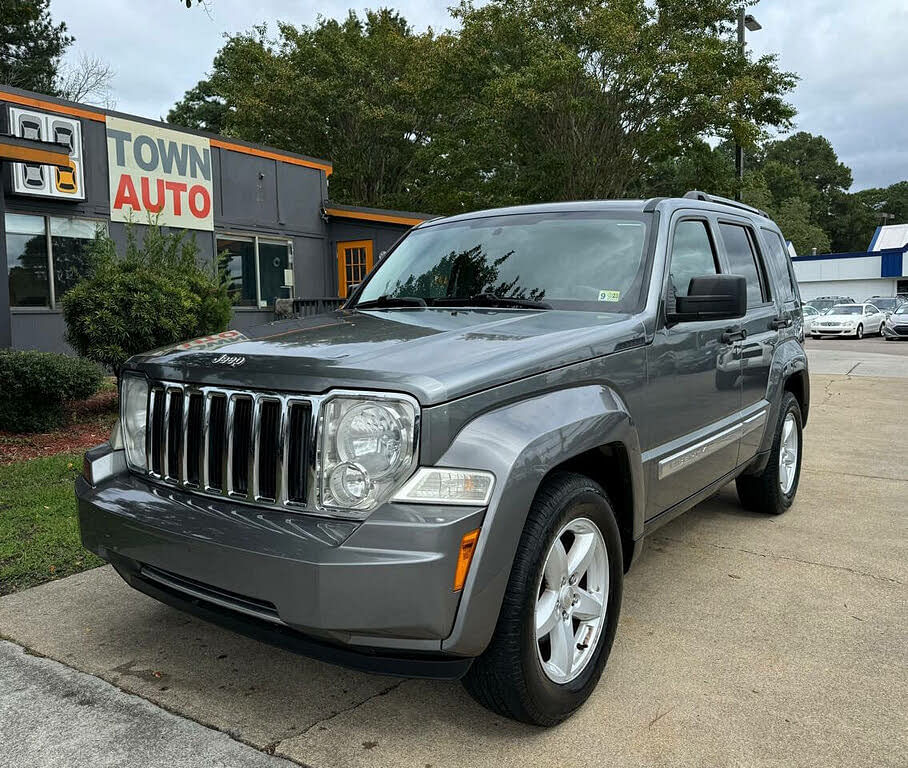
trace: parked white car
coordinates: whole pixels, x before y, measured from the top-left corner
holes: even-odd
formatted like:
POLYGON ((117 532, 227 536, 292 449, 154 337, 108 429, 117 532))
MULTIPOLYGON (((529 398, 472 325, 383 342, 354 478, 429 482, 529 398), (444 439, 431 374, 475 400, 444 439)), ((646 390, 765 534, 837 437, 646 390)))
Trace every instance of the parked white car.
POLYGON ((864 303, 862 304, 844 304, 836 305, 825 314, 821 315, 812 322, 810 335, 815 338, 826 336, 853 336, 859 340, 867 333, 880 334, 886 317, 874 304, 864 303))
POLYGON ((803 306, 802 305, 803 325, 803 330, 805 335, 810 335, 813 326, 821 313, 813 306, 808 304, 803 306))

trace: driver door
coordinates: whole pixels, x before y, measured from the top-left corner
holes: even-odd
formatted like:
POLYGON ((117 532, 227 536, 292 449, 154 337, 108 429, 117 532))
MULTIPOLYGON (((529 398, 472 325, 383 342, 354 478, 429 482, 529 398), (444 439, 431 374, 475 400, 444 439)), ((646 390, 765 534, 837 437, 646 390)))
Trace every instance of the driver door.
MULTIPOLYGON (((699 320, 667 325, 663 319, 647 352, 648 391, 652 409, 642 425, 645 464, 650 481, 646 517, 651 519, 696 493, 733 470, 736 464, 740 442, 735 422, 741 407, 742 390, 740 380, 741 360, 735 330, 740 321, 728 320, 699 320)), ((675 296, 687 294, 691 278, 720 272, 713 223, 709 217, 678 212, 672 222, 664 305, 673 310, 675 296)))

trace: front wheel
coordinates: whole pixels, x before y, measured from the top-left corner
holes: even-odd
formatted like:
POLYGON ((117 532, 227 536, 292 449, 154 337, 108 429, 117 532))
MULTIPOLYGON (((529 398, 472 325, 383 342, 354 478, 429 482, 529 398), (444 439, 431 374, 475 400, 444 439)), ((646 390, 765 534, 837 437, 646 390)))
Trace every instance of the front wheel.
POLYGON ((587 477, 572 473, 556 473, 543 484, 533 501, 518 547, 494 635, 486 651, 475 661, 463 681, 466 688, 479 703, 502 715, 535 725, 552 726, 566 719, 584 703, 596 686, 612 646, 619 614, 623 585, 623 556, 620 536, 613 511, 602 488, 587 477))
POLYGON ((859 323, 856 330, 855 337, 859 340, 863 338, 864 332, 863 325, 859 323))
POLYGON ((798 401, 791 392, 785 392, 768 463, 759 475, 740 475, 735 482, 742 507, 751 511, 777 515, 786 511, 792 504, 798 488, 800 475, 803 440, 801 411, 798 401))

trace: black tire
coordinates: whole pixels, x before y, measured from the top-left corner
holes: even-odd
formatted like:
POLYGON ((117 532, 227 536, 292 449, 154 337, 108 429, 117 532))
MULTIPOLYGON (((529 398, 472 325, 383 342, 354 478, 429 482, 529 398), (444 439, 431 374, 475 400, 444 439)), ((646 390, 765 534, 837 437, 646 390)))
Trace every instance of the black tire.
POLYGON ((864 336, 863 325, 859 323, 856 330, 855 337, 857 340, 861 340, 864 336))
POLYGON ((802 415, 799 403, 792 393, 786 391, 775 429, 775 435, 767 465, 760 474, 738 476, 736 483, 737 493, 742 506, 747 510, 760 513, 776 515, 784 513, 792 504, 798 489, 803 453, 802 415), (782 430, 786 416, 790 413, 794 413, 797 435, 798 447, 797 462, 794 479, 790 490, 787 494, 782 492, 779 475, 779 454, 781 447, 782 430))
POLYGON ((585 476, 572 473, 555 473, 541 486, 533 502, 518 546, 494 635, 485 652, 476 660, 463 680, 464 687, 483 706, 503 716, 539 726, 552 726, 566 719, 584 703, 596 686, 611 649, 617 625, 623 588, 623 559, 621 538, 612 508, 604 491, 599 485, 585 476), (606 613, 596 649, 579 676, 565 684, 557 684, 547 677, 538 658, 535 637, 535 605, 544 562, 555 536, 568 521, 582 516, 594 522, 602 534, 608 557, 609 590, 606 613))

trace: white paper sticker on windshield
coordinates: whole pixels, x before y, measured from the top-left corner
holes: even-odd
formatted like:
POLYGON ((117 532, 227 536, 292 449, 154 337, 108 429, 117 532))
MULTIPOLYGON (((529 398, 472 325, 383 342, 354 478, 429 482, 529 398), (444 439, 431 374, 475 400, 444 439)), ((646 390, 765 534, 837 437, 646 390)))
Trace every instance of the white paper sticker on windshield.
POLYGON ((620 302, 620 291, 612 290, 599 290, 598 301, 603 302, 620 302))

